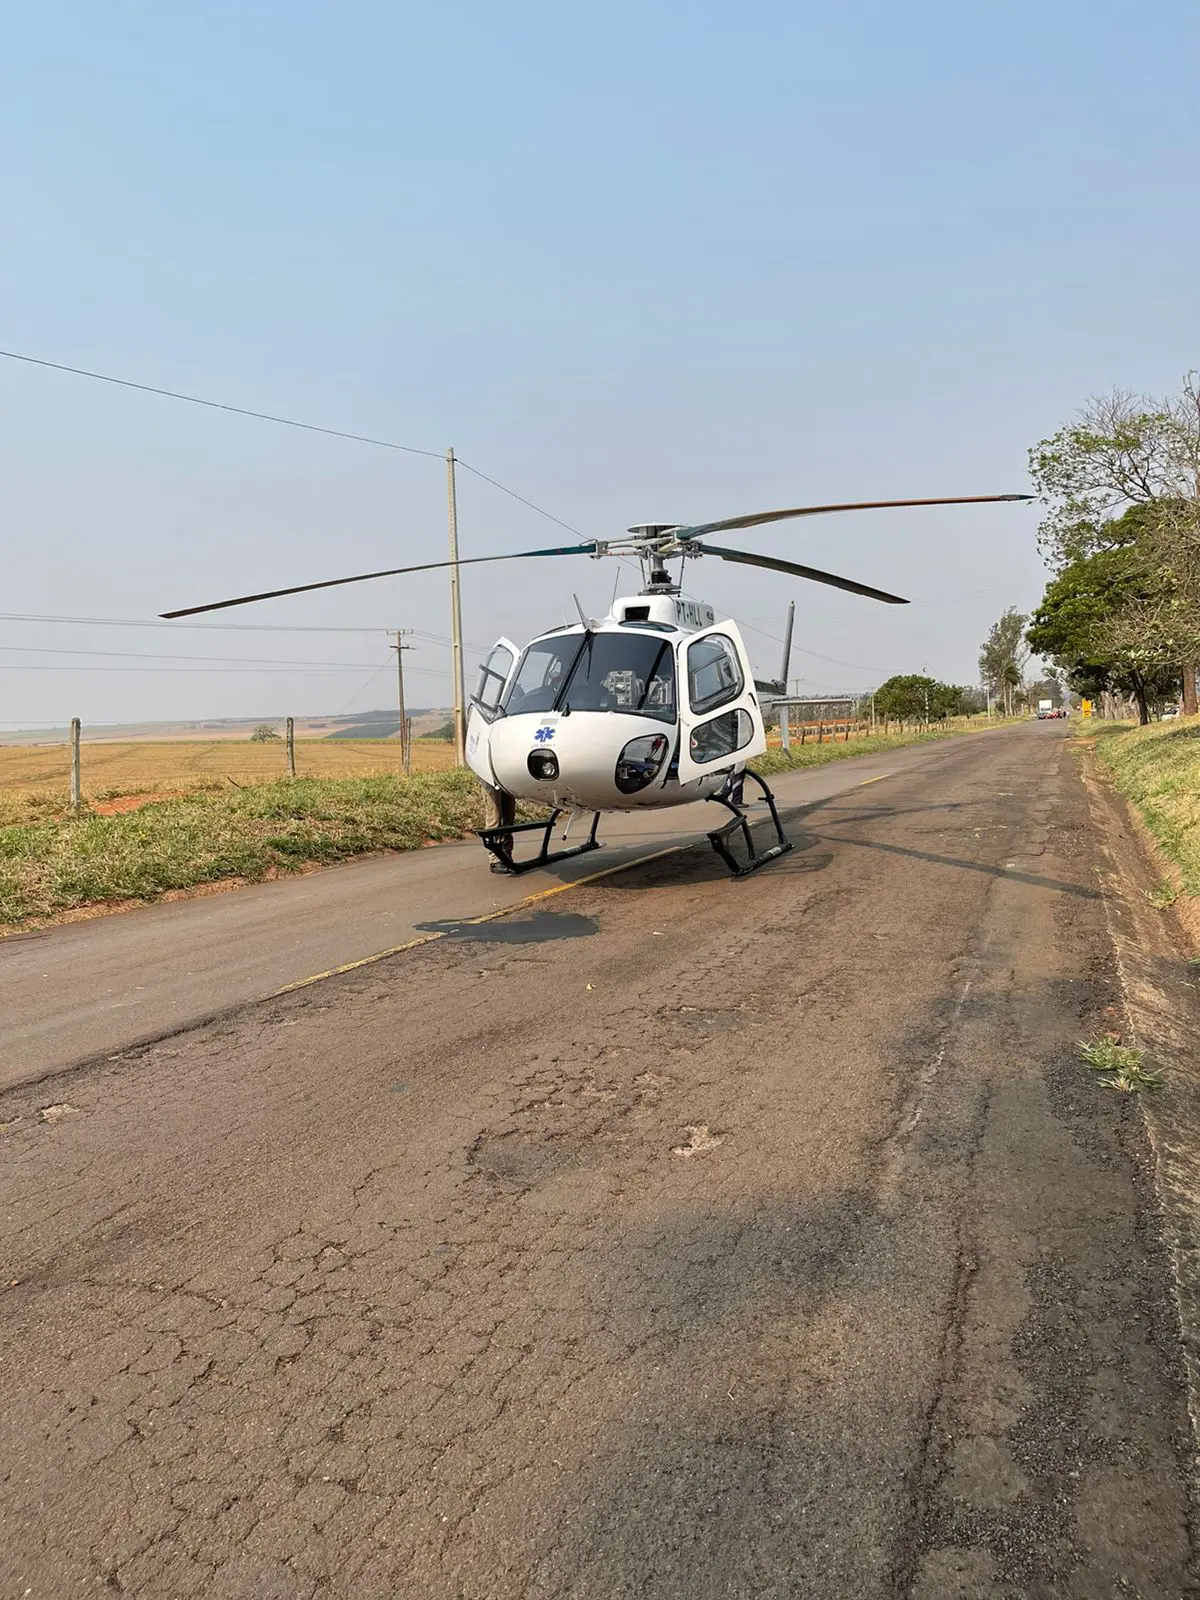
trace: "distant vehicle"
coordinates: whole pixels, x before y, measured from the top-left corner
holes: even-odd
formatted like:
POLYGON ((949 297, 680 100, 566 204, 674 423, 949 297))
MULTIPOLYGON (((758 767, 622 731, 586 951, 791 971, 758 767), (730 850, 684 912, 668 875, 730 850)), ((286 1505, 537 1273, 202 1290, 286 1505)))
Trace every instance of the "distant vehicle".
POLYGON ((1164 707, 1160 720, 1174 720, 1180 716, 1180 712, 1179 707, 1175 705, 1164 707))
POLYGON ((1036 713, 1038 720, 1054 717, 1057 714, 1052 700, 1048 699, 1043 699, 1038 702, 1037 713, 1036 713))

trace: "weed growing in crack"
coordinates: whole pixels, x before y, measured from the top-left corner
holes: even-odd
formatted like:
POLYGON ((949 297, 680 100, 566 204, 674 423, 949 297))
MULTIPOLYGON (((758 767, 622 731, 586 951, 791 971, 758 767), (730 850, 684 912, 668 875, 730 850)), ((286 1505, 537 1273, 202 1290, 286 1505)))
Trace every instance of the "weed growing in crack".
POLYGON ((1135 1047, 1120 1044, 1113 1036, 1107 1036, 1100 1039, 1079 1044, 1079 1053, 1084 1066, 1097 1074, 1100 1086, 1114 1089, 1124 1093, 1154 1092, 1163 1086, 1162 1076, 1147 1070, 1144 1065, 1144 1053, 1135 1047))
POLYGON ((1174 905, 1178 897, 1176 889, 1168 882, 1162 881, 1152 891, 1144 891, 1149 902, 1157 909, 1166 909, 1174 905))

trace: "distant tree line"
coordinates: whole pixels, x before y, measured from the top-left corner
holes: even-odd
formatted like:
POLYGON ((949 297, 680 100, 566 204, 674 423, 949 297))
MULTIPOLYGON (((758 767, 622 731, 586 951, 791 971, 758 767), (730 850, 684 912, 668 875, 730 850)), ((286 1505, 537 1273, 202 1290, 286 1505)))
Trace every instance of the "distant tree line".
POLYGON ((876 689, 871 697, 876 720, 917 721, 942 721, 949 717, 967 715, 980 709, 979 696, 975 689, 943 683, 930 677, 918 674, 901 674, 888 679, 876 689))

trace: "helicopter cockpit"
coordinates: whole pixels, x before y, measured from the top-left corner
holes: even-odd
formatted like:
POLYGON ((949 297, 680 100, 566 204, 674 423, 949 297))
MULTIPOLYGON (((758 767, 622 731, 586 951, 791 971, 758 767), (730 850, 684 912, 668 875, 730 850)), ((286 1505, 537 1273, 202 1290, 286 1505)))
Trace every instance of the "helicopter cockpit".
POLYGON ((500 707, 507 716, 554 711, 569 712, 621 712, 673 723, 676 717, 674 633, 639 628, 637 632, 578 631, 545 637, 530 644, 523 653, 500 707))

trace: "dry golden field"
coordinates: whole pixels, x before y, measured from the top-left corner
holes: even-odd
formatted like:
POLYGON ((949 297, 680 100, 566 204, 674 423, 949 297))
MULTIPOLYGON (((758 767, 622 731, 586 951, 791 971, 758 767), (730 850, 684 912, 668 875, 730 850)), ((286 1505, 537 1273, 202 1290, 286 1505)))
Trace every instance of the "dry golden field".
MULTIPOLYGON (((104 742, 88 743, 85 738, 80 756, 83 796, 93 799, 148 792, 178 793, 210 787, 228 778, 239 784, 286 776, 286 752, 284 739, 253 745, 249 740, 104 742)), ((296 740, 296 775, 312 777, 354 777, 400 772, 399 741, 296 740)), ((69 787, 69 749, 66 745, 0 746, 0 794, 66 793, 69 787)), ((444 741, 414 739, 412 747, 412 770, 421 772, 449 769, 454 763, 453 745, 444 741)))

